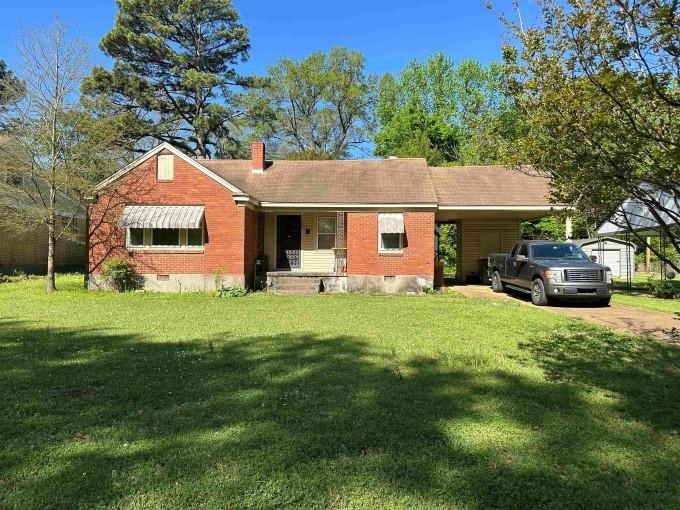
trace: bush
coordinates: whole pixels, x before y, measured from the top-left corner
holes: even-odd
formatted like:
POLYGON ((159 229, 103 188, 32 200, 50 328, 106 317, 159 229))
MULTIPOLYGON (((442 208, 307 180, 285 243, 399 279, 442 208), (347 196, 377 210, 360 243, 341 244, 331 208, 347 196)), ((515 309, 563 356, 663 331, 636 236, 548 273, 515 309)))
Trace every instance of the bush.
POLYGON ((650 278, 648 282, 650 292, 654 297, 664 299, 672 299, 680 297, 680 288, 669 281, 654 280, 650 278))
POLYGON ((138 274, 131 264, 125 259, 121 257, 113 257, 104 263, 102 269, 102 277, 113 289, 119 292, 131 291, 141 289, 144 283, 144 278, 138 274))
POLYGON ((231 286, 222 288, 217 291, 217 297, 228 298, 242 297, 248 294, 248 290, 242 287, 238 286, 231 286))

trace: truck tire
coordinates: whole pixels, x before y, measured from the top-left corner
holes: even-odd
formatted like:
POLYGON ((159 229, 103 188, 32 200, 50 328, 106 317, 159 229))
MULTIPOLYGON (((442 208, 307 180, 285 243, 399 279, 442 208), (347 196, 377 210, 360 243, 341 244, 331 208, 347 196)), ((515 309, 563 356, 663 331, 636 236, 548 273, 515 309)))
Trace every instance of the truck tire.
POLYGON ((608 298, 605 298, 596 302, 597 306, 605 307, 610 305, 611 297, 606 297, 608 298))
POLYGON ((504 292, 504 285, 501 279, 500 273, 496 270, 492 273, 491 281, 491 285, 493 292, 499 293, 504 292))
POLYGON ((549 300, 546 294, 544 284, 541 278, 535 278, 532 282, 531 291, 531 295, 532 303, 537 306, 545 306, 549 304, 549 300))

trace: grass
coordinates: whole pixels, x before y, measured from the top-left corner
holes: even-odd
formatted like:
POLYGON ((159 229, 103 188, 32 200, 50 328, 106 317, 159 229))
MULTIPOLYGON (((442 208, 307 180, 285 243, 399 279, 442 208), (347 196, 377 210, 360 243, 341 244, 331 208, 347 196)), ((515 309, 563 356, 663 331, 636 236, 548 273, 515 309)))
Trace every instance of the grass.
MULTIPOLYGON (((615 280, 614 284, 615 290, 612 301, 616 303, 669 313, 680 313, 680 299, 662 299, 652 296, 649 292, 649 280, 648 276, 641 273, 637 273, 631 282, 630 289, 626 280, 615 280)), ((671 280, 670 284, 676 286, 680 286, 680 282, 671 280)), ((655 278, 658 279, 658 274, 655 278)))
POLYGON ((398 509, 577 508, 668 508, 680 506, 680 351, 651 341, 624 336, 515 302, 468 300, 457 295, 397 296, 322 295, 317 297, 280 297, 262 294, 226 300, 199 294, 182 295, 86 293, 75 276, 59 278, 60 293, 44 295, 41 281, 29 280, 0 286, 0 508, 394 508, 398 509))

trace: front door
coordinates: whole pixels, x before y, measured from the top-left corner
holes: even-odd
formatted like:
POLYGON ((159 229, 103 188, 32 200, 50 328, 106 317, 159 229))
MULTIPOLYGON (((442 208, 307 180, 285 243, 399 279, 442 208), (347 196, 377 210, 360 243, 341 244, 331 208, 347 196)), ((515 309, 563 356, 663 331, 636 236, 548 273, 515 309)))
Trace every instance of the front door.
POLYGON ((277 220, 277 269, 292 269, 301 267, 301 215, 278 215, 277 220))

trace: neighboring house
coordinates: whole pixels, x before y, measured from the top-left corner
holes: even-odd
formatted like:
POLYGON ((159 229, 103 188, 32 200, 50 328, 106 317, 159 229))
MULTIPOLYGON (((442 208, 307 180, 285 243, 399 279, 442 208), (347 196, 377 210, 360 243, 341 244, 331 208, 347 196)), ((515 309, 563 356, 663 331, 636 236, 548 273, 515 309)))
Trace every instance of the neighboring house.
MULTIPOLYGON (((19 271, 31 274, 45 274, 47 269, 48 244, 46 226, 30 229, 16 228, 0 221, 0 274, 12 274, 19 271)), ((87 257, 86 234, 86 212, 78 202, 63 194, 59 194, 57 199, 58 215, 58 221, 69 221, 73 232, 71 238, 62 238, 57 241, 55 256, 55 270, 60 271, 82 271, 86 266, 87 257)), ((8 190, 12 188, 24 188, 29 193, 0 193, 0 214, 6 217, 2 210, 29 211, 36 207, 28 197, 48 196, 46 187, 40 182, 26 182, 21 178, 8 173, 0 173, 1 184, 8 190)))
POLYGON ((95 288, 103 285, 99 275, 103 261, 114 255, 125 256, 145 278, 147 288, 161 290, 205 290, 220 285, 253 286, 264 280, 272 290, 310 290, 388 292, 417 291, 434 285, 435 224, 456 222, 459 226, 458 278, 464 280, 481 276, 483 260, 489 253, 509 249, 519 237, 520 222, 549 214, 548 180, 530 172, 518 172, 498 166, 430 168, 423 159, 308 161, 266 161, 264 143, 254 142, 251 160, 194 160, 168 144, 162 144, 102 182, 90 209, 89 285, 95 288))
POLYGON ((589 256, 596 257, 596 262, 603 264, 611 268, 613 277, 618 278, 627 278, 633 276, 635 268, 635 255, 637 247, 634 243, 622 239, 618 239, 611 237, 598 237, 600 238, 583 239, 570 241, 579 246, 589 256))

